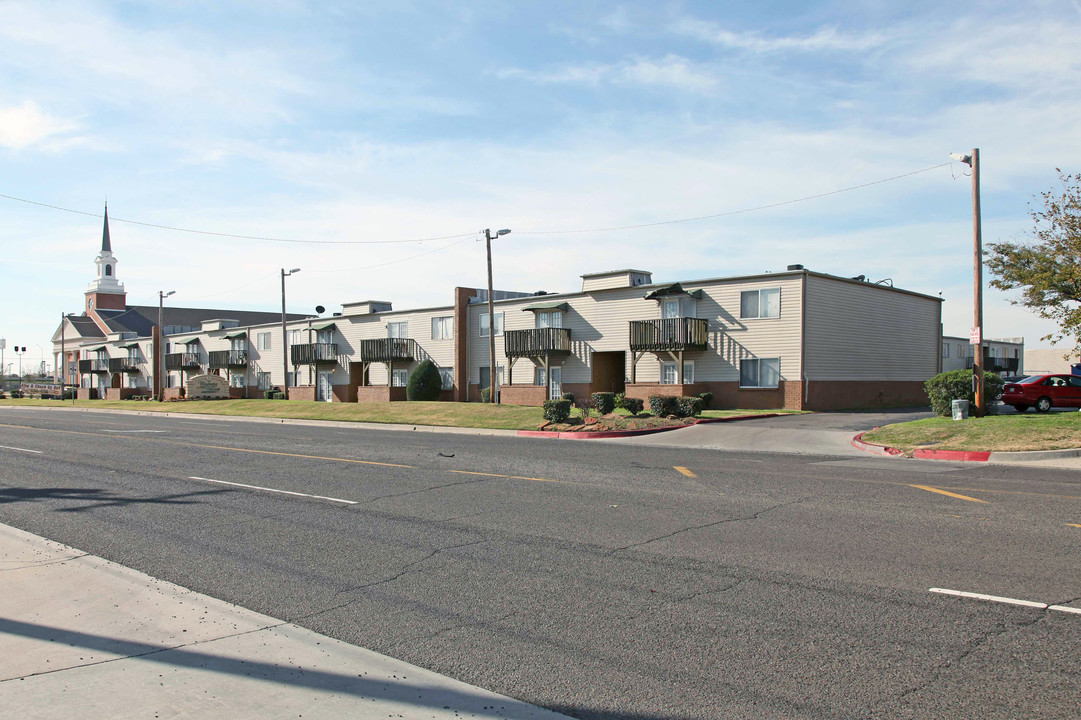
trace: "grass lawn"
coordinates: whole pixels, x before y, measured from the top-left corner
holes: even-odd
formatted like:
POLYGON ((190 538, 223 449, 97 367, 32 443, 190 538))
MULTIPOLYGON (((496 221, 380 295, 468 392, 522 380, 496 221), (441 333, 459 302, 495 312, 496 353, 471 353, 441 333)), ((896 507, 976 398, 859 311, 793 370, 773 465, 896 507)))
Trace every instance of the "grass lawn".
POLYGON ((896 447, 907 452, 920 448, 931 449, 979 451, 1018 451, 1081 448, 1081 412, 1061 412, 1045 414, 1028 413, 1024 414, 996 415, 957 421, 947 417, 939 417, 889 425, 864 434, 863 439, 868 442, 896 447))
MULTIPOLYGON (((194 413, 199 414, 382 423, 409 425, 449 426, 492 429, 535 429, 544 421, 542 408, 536 407, 448 402, 337 403, 252 399, 247 400, 170 402, 83 400, 69 401, 22 399, 0 400, 0 406, 77 407, 87 409, 113 409, 133 411, 194 413)), ((740 414, 756 414, 785 411, 750 410, 708 410, 701 417, 717 417, 740 414)))

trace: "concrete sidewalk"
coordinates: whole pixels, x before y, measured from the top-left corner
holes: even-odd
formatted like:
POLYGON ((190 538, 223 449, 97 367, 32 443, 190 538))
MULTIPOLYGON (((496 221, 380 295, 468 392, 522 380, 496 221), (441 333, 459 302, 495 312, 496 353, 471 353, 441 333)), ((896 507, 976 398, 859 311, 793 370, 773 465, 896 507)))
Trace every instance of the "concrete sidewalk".
POLYGON ((505 697, 177 586, 0 523, 0 716, 23 719, 170 718, 388 718, 425 719, 500 718, 555 720, 565 716, 505 697))

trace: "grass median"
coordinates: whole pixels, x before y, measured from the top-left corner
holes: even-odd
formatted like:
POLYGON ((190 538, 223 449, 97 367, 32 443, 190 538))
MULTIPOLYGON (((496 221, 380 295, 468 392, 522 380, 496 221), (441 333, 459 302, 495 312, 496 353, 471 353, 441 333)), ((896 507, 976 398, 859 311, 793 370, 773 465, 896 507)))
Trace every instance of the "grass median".
MULTIPOLYGON (((447 426, 490 429, 533 430, 545 421, 541 407, 448 402, 338 403, 252 399, 171 402, 86 400, 67 401, 28 399, 0 399, 0 406, 39 407, 73 407, 91 410, 116 410, 297 419, 435 426, 447 426)), ((743 414, 756 414, 786 411, 768 410, 707 410, 701 417, 720 417, 743 414)))
POLYGON ((1081 412, 1058 412, 1047 414, 1034 413, 994 415, 957 421, 947 417, 939 417, 889 425, 864 434, 863 439, 867 442, 899 448, 907 453, 917 449, 980 451, 1025 451, 1081 448, 1081 412))

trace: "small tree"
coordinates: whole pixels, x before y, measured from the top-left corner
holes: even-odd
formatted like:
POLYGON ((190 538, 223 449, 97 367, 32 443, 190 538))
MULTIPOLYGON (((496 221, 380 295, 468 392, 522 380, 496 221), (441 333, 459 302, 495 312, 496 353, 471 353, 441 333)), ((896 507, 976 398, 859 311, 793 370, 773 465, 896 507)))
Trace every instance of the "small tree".
MULTIPOLYGON (((952 401, 956 399, 968 399, 971 408, 976 401, 972 387, 973 372, 967 369, 959 369, 941 373, 925 383, 925 388, 933 411, 939 416, 950 416, 952 411, 952 401)), ((1004 385, 1003 379, 995 373, 984 372, 985 398, 988 403, 996 401, 1001 397, 1004 385)))
POLYGON ((408 377, 406 389, 406 396, 408 401, 431 401, 438 400, 442 385, 442 379, 436 364, 427 358, 419 364, 408 377))
POLYGON ((1029 209, 1035 226, 1031 234, 1032 242, 1017 242, 1005 241, 987 244, 985 263, 995 277, 989 285, 1004 290, 1022 289, 1021 299, 1012 302, 1033 309, 1040 317, 1057 322, 1059 331, 1041 338, 1057 343, 1065 339, 1073 341, 1077 349, 1081 349, 1081 174, 1067 174, 1057 169, 1062 186, 1060 193, 1053 190, 1041 193, 1042 207, 1029 209))

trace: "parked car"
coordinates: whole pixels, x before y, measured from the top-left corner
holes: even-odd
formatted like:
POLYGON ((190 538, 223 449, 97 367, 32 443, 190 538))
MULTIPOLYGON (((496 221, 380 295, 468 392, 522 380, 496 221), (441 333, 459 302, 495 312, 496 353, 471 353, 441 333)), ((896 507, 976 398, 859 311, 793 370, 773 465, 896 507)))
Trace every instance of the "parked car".
POLYGON ((1033 406, 1039 413, 1047 412, 1053 407, 1068 407, 1081 408, 1081 376, 1061 374, 1059 375, 1042 375, 1027 377, 1017 382, 1005 383, 1001 399, 1002 403, 1013 406, 1018 412, 1023 412, 1033 406))

